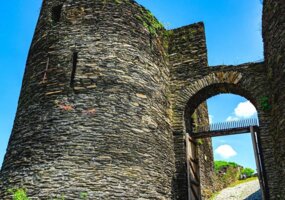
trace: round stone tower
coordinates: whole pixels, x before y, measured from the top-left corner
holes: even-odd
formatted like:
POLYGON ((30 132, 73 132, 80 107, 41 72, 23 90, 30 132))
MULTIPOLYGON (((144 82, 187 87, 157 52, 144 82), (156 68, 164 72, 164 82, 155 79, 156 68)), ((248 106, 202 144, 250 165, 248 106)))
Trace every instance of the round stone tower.
POLYGON ((163 46, 159 34, 165 30, 148 11, 131 0, 44 0, 28 58, 17 112, 13 130, 1 172, 0 193, 1 199, 9 199, 8 188, 25 188, 29 197, 36 199, 57 198, 63 196, 67 199, 80 199, 80 195, 88 195, 89 199, 170 199, 172 194, 172 179, 174 168, 174 156, 171 129, 167 112, 169 108, 168 92, 169 74, 163 46))

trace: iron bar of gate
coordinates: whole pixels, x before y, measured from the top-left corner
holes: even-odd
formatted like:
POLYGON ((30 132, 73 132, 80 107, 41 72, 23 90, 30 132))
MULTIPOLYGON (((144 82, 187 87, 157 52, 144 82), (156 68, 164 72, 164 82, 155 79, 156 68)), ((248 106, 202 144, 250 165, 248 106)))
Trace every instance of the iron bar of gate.
POLYGON ((258 121, 259 120, 252 118, 254 119, 249 119, 232 121, 219 123, 210 124, 205 126, 199 126, 194 129, 196 130, 193 130, 193 133, 207 132, 214 131, 220 131, 232 129, 237 128, 245 128, 251 126, 259 126, 258 121))

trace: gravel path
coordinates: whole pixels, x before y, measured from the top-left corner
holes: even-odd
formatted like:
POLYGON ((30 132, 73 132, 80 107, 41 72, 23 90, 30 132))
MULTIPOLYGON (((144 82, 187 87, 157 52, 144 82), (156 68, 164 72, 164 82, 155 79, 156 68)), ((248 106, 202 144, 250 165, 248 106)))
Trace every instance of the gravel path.
POLYGON ((213 199, 216 200, 260 200, 262 199, 261 196, 260 188, 258 180, 254 180, 254 181, 247 182, 242 184, 240 184, 234 187, 230 187, 223 190, 213 199))

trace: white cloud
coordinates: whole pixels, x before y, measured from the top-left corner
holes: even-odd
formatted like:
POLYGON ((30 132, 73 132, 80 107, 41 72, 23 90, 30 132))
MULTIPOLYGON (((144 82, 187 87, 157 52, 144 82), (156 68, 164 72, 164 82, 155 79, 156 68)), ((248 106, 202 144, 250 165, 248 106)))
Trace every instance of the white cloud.
POLYGON ((229 116, 226 120, 227 122, 240 120, 241 119, 253 117, 257 112, 253 104, 250 103, 250 101, 246 101, 238 104, 236 108, 234 110, 234 116, 229 116))
POLYGON ((237 155, 237 153, 230 145, 227 144, 219 146, 216 150, 215 148, 215 153, 216 153, 222 157, 222 158, 227 159, 231 157, 233 157, 237 155))
POLYGON ((226 120, 227 122, 236 121, 240 119, 240 118, 233 116, 229 116, 226 120))
POLYGON ((235 109, 235 115, 238 117, 245 118, 249 118, 256 114, 257 112, 254 106, 248 101, 243 102, 239 103, 237 107, 235 109))

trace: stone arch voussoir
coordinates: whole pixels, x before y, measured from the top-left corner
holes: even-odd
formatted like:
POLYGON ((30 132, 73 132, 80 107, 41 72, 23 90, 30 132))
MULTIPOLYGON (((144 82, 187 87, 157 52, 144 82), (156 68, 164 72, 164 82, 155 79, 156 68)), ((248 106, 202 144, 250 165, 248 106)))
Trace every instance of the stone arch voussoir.
POLYGON ((217 72, 214 72, 205 76, 197 81, 181 90, 177 96, 177 99, 174 105, 173 115, 174 119, 173 121, 174 125, 173 124, 174 131, 178 132, 182 132, 184 128, 184 122, 183 117, 185 109, 186 106, 189 100, 203 89, 212 85, 218 84, 222 84, 237 85, 237 87, 246 88, 248 88, 246 86, 242 87, 242 80, 244 76, 241 72, 233 71, 221 71, 217 72))

